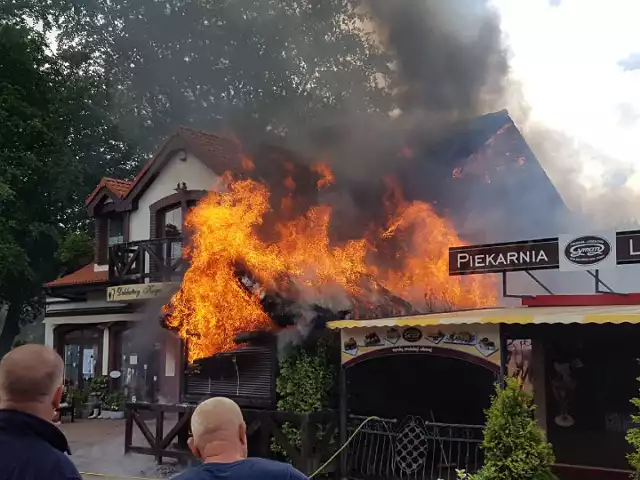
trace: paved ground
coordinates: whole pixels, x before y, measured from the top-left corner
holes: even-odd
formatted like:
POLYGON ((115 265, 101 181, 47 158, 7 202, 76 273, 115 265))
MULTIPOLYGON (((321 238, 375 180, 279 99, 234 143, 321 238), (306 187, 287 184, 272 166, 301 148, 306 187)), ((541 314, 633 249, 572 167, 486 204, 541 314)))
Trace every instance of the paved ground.
MULTIPOLYGON (((73 423, 64 423, 61 427, 69 441, 72 454, 71 458, 86 480, 120 480, 124 478, 144 478, 155 479, 168 478, 180 470, 177 466, 168 459, 164 461, 168 464, 158 467, 155 463, 154 459, 150 456, 135 454, 124 455, 124 420, 78 420, 73 423)), ((145 445, 145 440, 134 427, 134 445, 145 445)), ((149 421, 147 425, 154 431, 153 421, 149 421)), ((172 428, 169 423, 164 429, 172 428)))

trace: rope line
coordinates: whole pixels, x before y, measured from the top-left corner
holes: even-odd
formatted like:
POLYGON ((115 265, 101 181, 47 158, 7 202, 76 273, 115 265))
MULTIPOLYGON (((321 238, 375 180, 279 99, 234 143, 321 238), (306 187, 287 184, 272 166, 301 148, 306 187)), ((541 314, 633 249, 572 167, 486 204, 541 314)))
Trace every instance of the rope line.
POLYGON ((371 416, 362 421, 362 422, 348 439, 323 465, 308 477, 310 479, 314 477, 321 472, 346 448, 353 439, 359 432, 369 421, 374 420, 380 420, 380 418, 376 416, 371 416))

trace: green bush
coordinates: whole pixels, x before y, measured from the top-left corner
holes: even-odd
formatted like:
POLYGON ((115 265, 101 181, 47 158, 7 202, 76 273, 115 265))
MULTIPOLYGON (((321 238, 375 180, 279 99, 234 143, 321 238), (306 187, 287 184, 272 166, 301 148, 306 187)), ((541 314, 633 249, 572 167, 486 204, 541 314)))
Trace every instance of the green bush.
MULTIPOLYGON (((640 478, 640 429, 636 428, 630 428, 625 437, 627 441, 633 448, 633 452, 627 455, 627 458, 631 466, 635 470, 634 478, 640 478)), ((636 397, 631 399, 631 403, 640 411, 640 398, 636 397)), ((640 414, 631 415, 631 419, 634 424, 640 424, 640 414)), ((636 380, 640 381, 640 377, 636 380)))
POLYGON ((90 393, 98 395, 104 395, 108 389, 109 377, 105 375, 100 375, 102 376, 97 376, 93 378, 90 382, 89 387, 90 393))
MULTIPOLYGON (((334 383, 334 374, 330 356, 330 347, 326 340, 319 340, 314 351, 299 347, 292 348, 280 359, 280 369, 276 384, 276 388, 279 398, 277 405, 278 410, 294 413, 310 413, 320 411, 328 407, 329 402, 334 383)), ((283 425, 282 431, 292 445, 301 448, 301 441, 299 428, 294 425, 287 423, 283 425)), ((272 451, 287 456, 281 445, 273 440, 272 445, 272 451)), ((321 428, 318 435, 322 434, 321 428)))
POLYGON ((107 395, 106 396, 102 403, 102 409, 109 411, 123 411, 125 402, 125 398, 122 392, 114 392, 107 395))
POLYGON ((551 467, 555 461, 551 445, 547 442, 544 432, 537 426, 533 416, 535 408, 530 394, 522 390, 521 382, 515 378, 507 378, 505 388, 497 387, 490 407, 486 412, 487 420, 482 447, 484 454, 484 466, 477 474, 471 475, 459 472, 459 479, 478 480, 551 480, 556 478, 551 472, 551 467))

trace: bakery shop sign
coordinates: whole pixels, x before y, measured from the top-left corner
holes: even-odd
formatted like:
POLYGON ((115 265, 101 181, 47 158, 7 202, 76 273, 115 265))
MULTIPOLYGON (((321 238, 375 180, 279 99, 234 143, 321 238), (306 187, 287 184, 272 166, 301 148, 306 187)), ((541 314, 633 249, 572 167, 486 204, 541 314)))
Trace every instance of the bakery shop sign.
POLYGON ((449 275, 458 275, 512 271, 551 269, 557 269, 559 265, 559 251, 557 238, 518 242, 473 246, 453 247, 449 249, 449 275))
POLYGON ((500 347, 498 325, 483 324, 485 325, 461 326, 446 325, 421 327, 415 326, 402 327, 396 326, 351 328, 341 330, 342 352, 343 365, 350 364, 374 356, 400 354, 420 353, 461 358, 466 359, 473 358, 476 363, 480 362, 493 369, 499 368, 500 357, 498 353, 500 347))
POLYGON ((617 232, 605 232, 600 234, 562 235, 560 237, 505 243, 453 247, 449 248, 449 275, 463 275, 532 270, 557 269, 562 271, 612 268, 617 265, 640 264, 640 230, 617 232))

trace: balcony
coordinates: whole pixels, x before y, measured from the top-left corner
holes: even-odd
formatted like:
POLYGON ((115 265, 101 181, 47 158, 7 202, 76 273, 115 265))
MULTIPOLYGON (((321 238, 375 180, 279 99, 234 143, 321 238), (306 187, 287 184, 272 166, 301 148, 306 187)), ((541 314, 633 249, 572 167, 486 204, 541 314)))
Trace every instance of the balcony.
POLYGON ((173 282, 181 280, 188 263, 181 257, 184 243, 183 237, 176 237, 129 242, 110 246, 108 250, 108 267, 109 281, 113 284, 128 284, 154 282, 173 282))

